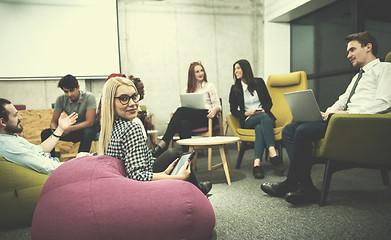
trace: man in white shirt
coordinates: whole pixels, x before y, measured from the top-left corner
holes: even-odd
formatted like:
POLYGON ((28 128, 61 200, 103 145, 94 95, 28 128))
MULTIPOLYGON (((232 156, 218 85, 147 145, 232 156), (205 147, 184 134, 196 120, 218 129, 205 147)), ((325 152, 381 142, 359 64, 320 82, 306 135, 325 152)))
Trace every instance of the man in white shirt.
POLYGON ((283 137, 283 141, 290 159, 291 163, 286 180, 280 183, 263 183, 260 188, 269 195, 279 197, 285 197, 286 201, 292 204, 310 203, 319 201, 320 193, 318 189, 313 185, 310 174, 313 163, 311 159, 312 151, 312 142, 323 138, 327 127, 327 121, 332 114, 350 113, 361 114, 366 114, 385 113, 391 111, 391 63, 381 62, 375 57, 377 53, 377 41, 369 32, 361 32, 349 35, 345 38, 347 45, 348 58, 354 67, 360 67, 360 72, 354 76, 345 93, 341 95, 337 101, 322 114, 324 121, 317 122, 295 123, 291 123, 284 128, 282 133, 283 137))
POLYGON ((22 118, 14 106, 7 99, 0 98, 0 157, 4 157, 6 160, 36 171, 43 174, 50 174, 62 163, 55 157, 51 157, 50 152, 53 149, 63 133, 65 131, 76 122, 78 115, 75 113, 70 114, 67 118, 59 118, 57 128, 53 131, 52 135, 39 145, 32 144, 22 137, 17 136, 16 133, 22 132, 23 130, 21 123, 22 118))

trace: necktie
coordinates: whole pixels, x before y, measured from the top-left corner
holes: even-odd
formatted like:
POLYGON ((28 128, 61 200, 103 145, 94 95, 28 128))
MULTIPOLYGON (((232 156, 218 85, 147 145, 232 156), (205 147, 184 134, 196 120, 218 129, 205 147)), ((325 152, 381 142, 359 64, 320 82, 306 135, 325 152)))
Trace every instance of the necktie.
POLYGON ((362 75, 364 72, 364 70, 362 69, 360 69, 358 76, 353 86, 347 101, 344 107, 343 111, 347 110, 347 106, 350 101, 350 100, 354 93, 360 79, 361 79, 362 75))

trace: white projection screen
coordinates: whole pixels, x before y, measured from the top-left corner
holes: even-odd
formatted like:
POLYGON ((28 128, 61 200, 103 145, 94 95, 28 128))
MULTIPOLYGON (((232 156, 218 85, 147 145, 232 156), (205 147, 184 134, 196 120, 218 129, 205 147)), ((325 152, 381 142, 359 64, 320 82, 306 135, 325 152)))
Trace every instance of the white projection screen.
POLYGON ((118 40, 117 15, 117 5, 116 0, 0 0, 0 79, 37 78, 44 78, 60 77, 69 73, 75 76, 89 78, 104 76, 113 72, 120 72, 120 64, 118 40))

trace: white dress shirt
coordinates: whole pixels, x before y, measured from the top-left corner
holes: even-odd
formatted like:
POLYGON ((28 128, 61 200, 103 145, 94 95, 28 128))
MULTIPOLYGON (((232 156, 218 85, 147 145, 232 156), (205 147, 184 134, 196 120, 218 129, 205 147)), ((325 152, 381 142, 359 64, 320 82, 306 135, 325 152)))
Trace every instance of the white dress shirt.
POLYGON ((246 111, 250 111, 262 108, 262 104, 260 103, 257 91, 254 90, 253 95, 252 95, 248 89, 248 85, 243 82, 241 82, 243 91, 244 103, 245 112, 246 111))
MULTIPOLYGON (((378 59, 375 59, 363 67, 364 72, 361 79, 359 81, 356 89, 347 106, 347 112, 350 113, 369 114, 380 113, 391 110, 391 63, 386 62, 382 62, 378 59)), ((326 110, 326 112, 330 112, 334 110, 343 110, 355 81, 358 76, 358 72, 353 78, 346 90, 333 105, 326 110)))

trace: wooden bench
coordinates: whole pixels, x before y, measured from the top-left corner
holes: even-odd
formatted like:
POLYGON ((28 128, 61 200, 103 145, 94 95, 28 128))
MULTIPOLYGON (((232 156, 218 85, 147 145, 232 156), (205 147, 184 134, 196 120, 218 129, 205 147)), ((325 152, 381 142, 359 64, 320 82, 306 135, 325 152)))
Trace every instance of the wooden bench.
MULTIPOLYGON (((18 111, 22 118, 21 122, 23 127, 23 132, 19 134, 22 138, 23 137, 33 144, 39 145, 41 142, 41 134, 42 130, 49 128, 53 113, 53 109, 43 109, 39 110, 22 110, 18 111)), ((56 146, 56 151, 60 152, 60 161, 65 161, 75 157, 77 155, 80 142, 76 143, 63 141, 59 141, 56 146)), ((97 141, 93 141, 90 152, 95 152, 97 148, 97 141)))

